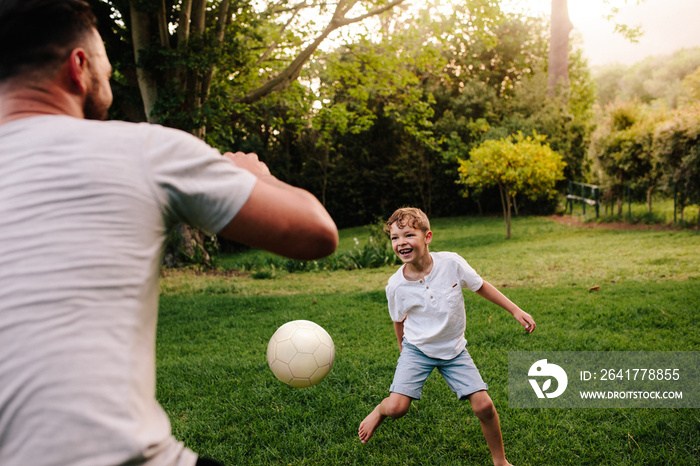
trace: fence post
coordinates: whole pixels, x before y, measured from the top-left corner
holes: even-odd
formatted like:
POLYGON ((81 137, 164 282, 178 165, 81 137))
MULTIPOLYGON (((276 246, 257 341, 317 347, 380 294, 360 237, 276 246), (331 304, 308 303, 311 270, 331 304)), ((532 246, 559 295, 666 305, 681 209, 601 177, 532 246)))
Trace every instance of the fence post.
POLYGON ((600 208, 600 194, 598 186, 575 182, 568 180, 567 207, 570 214, 573 214, 573 206, 575 202, 580 202, 582 207, 582 213, 585 217, 586 211, 586 204, 594 206, 596 213, 596 218, 599 218, 600 208), (580 189, 576 189, 577 185, 580 189))
POLYGON ((596 203, 595 202, 596 215, 596 219, 600 218, 599 217, 599 209, 600 205, 599 200, 599 188, 595 187, 594 189, 593 187, 593 198, 596 203))

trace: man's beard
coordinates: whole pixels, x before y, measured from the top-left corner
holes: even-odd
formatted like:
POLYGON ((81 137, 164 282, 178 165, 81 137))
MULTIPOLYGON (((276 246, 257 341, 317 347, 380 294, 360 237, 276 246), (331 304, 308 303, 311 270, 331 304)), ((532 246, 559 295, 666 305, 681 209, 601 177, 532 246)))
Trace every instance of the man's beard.
POLYGON ((96 79, 92 79, 90 91, 87 93, 83 108, 84 118, 92 120, 106 120, 108 113, 109 105, 99 101, 97 97, 99 94, 99 85, 96 79))

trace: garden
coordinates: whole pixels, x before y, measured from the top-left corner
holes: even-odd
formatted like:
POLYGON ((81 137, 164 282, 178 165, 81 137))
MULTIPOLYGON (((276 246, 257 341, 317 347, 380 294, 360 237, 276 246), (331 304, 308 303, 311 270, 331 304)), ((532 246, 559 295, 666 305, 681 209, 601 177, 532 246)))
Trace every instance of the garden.
MULTIPOLYGON (((170 417, 175 436, 201 455, 214 457, 227 464, 365 464, 369 465, 424 464, 475 465, 491 462, 477 419, 467 404, 458 401, 437 373, 428 378, 422 400, 413 404, 406 418, 385 422, 366 446, 357 439, 358 424, 388 392, 398 352, 384 293, 385 280, 396 270, 396 264, 341 269, 317 267, 304 272, 275 265, 266 253, 251 250, 223 255, 214 269, 163 269, 157 351, 157 397, 170 417), (269 338, 282 323, 298 319, 312 320, 326 329, 335 341, 336 363, 327 378, 311 388, 294 389, 278 381, 266 365, 265 352, 269 338), (247 264, 252 270, 240 271, 241 264, 247 264)), ((517 465, 694 465, 700 457, 700 413, 697 409, 651 408, 571 409, 511 408, 508 399, 508 353, 515 351, 700 351, 700 335, 696 323, 700 314, 700 236, 693 230, 595 228, 595 224, 568 225, 545 217, 514 217, 512 239, 505 240, 502 217, 456 217, 432 219, 433 251, 450 250, 462 254, 479 273, 537 319, 537 331, 528 335, 506 312, 466 291, 468 348, 487 384, 500 416, 507 457, 517 465)), ((343 229, 337 256, 360 256, 376 226, 343 229)))

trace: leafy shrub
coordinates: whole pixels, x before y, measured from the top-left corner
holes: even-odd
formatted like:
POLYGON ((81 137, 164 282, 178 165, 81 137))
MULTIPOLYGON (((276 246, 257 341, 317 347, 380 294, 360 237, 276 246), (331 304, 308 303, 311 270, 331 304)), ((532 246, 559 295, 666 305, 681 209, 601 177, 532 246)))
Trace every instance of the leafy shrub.
POLYGON ((386 237, 379 226, 371 227, 371 232, 367 243, 361 246, 359 242, 355 237, 356 246, 349 251, 337 252, 328 257, 319 260, 307 261, 288 259, 276 256, 267 257, 259 256, 249 256, 229 266, 238 270, 251 272, 254 279, 267 279, 274 278, 276 269, 284 270, 290 273, 321 271, 352 270, 382 267, 388 265, 399 265, 400 261, 391 248, 386 237))

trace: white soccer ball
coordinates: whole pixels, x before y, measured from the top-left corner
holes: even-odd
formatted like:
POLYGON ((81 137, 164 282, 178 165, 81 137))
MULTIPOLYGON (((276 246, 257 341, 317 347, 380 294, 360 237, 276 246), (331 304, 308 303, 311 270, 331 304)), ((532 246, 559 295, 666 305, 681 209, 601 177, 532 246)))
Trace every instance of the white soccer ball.
POLYGON ((305 320, 294 320, 280 326, 270 339, 267 349, 267 362, 274 375, 285 384, 298 388, 308 387, 317 384, 327 376, 331 369, 334 362, 335 350, 333 341, 329 334, 320 326, 313 322, 305 320))

